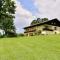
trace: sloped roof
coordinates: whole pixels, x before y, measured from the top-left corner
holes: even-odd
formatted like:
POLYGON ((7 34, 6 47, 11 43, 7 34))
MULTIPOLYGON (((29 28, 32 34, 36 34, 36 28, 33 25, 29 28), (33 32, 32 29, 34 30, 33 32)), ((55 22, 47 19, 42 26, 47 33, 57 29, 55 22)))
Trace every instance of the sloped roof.
POLYGON ((25 29, 30 28, 35 26, 39 26, 45 24, 56 26, 59 26, 60 28, 60 21, 57 19, 53 19, 51 20, 45 21, 41 23, 30 26, 26 27, 23 28, 25 29))

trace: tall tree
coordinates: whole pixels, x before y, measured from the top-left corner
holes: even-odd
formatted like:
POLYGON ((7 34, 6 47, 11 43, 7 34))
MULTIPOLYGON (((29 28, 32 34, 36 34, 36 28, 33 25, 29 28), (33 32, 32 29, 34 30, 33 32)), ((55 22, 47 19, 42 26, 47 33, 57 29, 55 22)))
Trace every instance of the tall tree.
POLYGON ((8 0, 0 0, 0 23, 1 29, 3 29, 4 30, 6 35, 8 34, 8 31, 13 32, 15 32, 15 27, 13 22, 15 11, 16 6, 15 5, 14 1, 8 0))

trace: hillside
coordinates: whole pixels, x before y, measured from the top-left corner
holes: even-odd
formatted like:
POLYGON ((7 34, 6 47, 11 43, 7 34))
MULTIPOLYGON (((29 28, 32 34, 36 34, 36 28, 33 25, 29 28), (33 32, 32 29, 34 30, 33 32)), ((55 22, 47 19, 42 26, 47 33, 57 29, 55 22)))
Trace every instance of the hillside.
POLYGON ((55 36, 51 35, 50 36, 48 35, 41 35, 39 36, 25 37, 9 38, 4 38, 0 39, 0 60, 60 60, 60 35, 53 35, 55 36))

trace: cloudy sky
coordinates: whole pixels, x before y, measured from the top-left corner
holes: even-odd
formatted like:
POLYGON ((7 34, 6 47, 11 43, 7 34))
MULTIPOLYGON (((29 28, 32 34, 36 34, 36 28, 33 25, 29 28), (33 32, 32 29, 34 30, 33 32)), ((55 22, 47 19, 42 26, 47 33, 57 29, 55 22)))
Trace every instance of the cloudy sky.
POLYGON ((60 19, 60 0, 14 0, 16 4, 16 12, 15 17, 16 17, 14 21, 16 28, 17 33, 19 33, 24 32, 23 28, 26 26, 30 25, 31 21, 37 18, 38 17, 42 18, 47 17, 50 19, 56 18, 60 19))

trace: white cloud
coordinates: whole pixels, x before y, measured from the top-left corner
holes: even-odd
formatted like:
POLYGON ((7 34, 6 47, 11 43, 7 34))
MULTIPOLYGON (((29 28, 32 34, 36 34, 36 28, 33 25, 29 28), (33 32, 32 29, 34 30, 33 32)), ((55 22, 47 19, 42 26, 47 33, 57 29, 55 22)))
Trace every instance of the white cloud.
POLYGON ((34 2, 34 4, 37 8, 39 13, 37 15, 41 17, 56 18, 59 18, 60 20, 60 0, 33 0, 34 2))
POLYGON ((31 21, 36 17, 34 16, 33 16, 31 12, 25 9, 21 4, 21 3, 16 0, 15 2, 16 4, 16 14, 15 15, 16 17, 14 22, 17 29, 17 32, 23 32, 23 28, 26 26, 30 25, 31 21))

